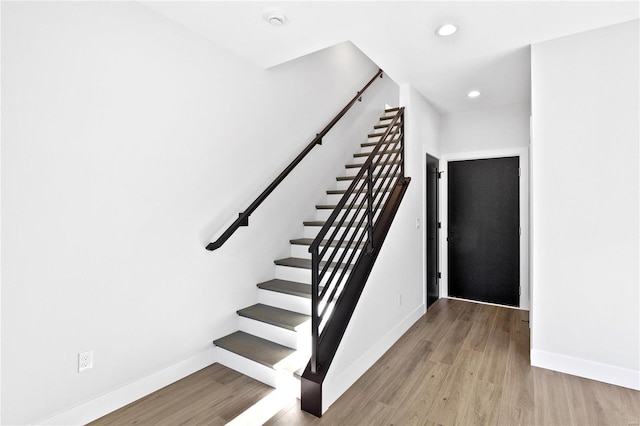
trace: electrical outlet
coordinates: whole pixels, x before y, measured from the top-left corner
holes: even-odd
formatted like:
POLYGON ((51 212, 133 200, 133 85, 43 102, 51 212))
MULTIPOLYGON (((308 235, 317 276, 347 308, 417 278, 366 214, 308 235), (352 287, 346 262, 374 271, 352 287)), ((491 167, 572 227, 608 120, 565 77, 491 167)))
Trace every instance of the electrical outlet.
POLYGON ((421 221, 420 223, 420 218, 417 218, 416 221, 415 225, 416 229, 420 229, 421 221))
POLYGON ((90 351, 84 352, 78 354, 78 371, 79 373, 85 371, 85 370, 93 368, 93 352, 91 349, 90 351))

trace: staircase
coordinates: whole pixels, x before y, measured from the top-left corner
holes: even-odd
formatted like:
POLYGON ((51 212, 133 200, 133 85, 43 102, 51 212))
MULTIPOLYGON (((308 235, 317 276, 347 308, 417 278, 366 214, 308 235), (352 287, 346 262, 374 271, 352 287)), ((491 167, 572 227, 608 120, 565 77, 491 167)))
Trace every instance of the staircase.
MULTIPOLYGON (((345 174, 336 178, 336 188, 327 190, 324 203, 316 205, 316 220, 304 221, 304 234, 290 241, 291 246, 290 257, 275 260, 275 279, 257 284, 259 303, 237 311, 240 330, 212 342, 218 347, 218 362, 226 366, 278 389, 290 390, 292 394, 300 396, 300 377, 311 356, 311 258, 309 247, 360 170, 365 161, 387 130, 399 108, 386 109, 366 142, 362 143, 359 152, 355 153, 353 163, 345 164, 345 174)), ((344 283, 354 264, 340 264, 338 274, 344 272, 344 283)), ((383 145, 377 156, 399 153, 397 149, 387 149, 383 145)), ((397 168, 398 159, 381 164, 378 168, 397 168)), ((382 198, 392 190, 381 187, 385 180, 381 179, 379 184, 382 198)), ((355 249, 356 253, 365 248, 367 243, 366 239, 355 249)), ((334 299, 338 299, 344 288, 338 286, 334 299)), ((373 215, 378 215, 384 204, 383 202, 373 215)), ((400 173, 393 173, 388 179, 397 178, 400 173)), ((359 258, 357 254, 352 257, 354 262, 359 258)), ((335 246, 337 242, 333 241, 328 246, 335 246)), ((329 270, 337 266, 331 263, 329 270)), ((327 263, 321 262, 320 267, 324 267, 327 263)), ((362 197, 360 193, 351 197, 362 197)), ((390 139, 386 144, 393 146, 390 139)), ((323 319, 325 324, 328 318, 323 319)))

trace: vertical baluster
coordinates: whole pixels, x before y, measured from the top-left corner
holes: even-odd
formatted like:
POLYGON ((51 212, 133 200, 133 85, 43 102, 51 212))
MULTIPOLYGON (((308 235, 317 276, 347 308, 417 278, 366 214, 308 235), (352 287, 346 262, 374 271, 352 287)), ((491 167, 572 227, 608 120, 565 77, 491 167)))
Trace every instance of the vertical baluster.
POLYGON ((373 236, 373 226, 374 210, 373 187, 374 183, 373 176, 373 161, 371 161, 367 169, 367 213, 368 217, 367 222, 367 231, 368 235, 367 250, 368 254, 372 252, 374 247, 373 236))
POLYGON ((317 373, 319 364, 317 359, 318 355, 318 346, 319 328, 320 320, 318 316, 319 292, 319 246, 312 247, 311 255, 312 259, 311 265, 312 283, 311 294, 312 298, 311 303, 311 321, 312 343, 311 368, 311 372, 315 374, 317 373))

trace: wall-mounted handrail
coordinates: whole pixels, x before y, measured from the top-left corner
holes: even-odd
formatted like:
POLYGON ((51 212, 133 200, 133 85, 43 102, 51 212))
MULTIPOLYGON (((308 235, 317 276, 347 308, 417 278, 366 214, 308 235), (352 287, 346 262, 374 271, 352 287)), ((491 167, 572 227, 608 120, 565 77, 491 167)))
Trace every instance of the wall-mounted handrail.
POLYGON ((325 127, 289 165, 285 168, 263 192, 254 200, 244 212, 240 213, 238 218, 221 234, 217 240, 208 244, 205 249, 212 251, 217 249, 222 246, 233 233, 241 226, 248 226, 248 221, 249 217, 257 208, 287 176, 306 156, 316 145, 320 145, 324 136, 333 128, 355 103, 356 101, 360 100, 362 95, 368 88, 378 77, 382 78, 383 71, 380 68, 375 75, 370 80, 354 97, 325 127))
MULTIPOLYGON (((368 255, 379 249, 379 243, 376 239, 375 234, 381 212, 397 186, 406 184, 404 173, 404 107, 397 109, 386 130, 371 152, 309 248, 311 255, 311 282, 312 310, 311 315, 312 351, 310 363, 310 373, 316 374, 329 363, 334 354, 333 349, 337 349, 335 335, 340 333, 332 330, 328 323, 335 307, 335 313, 352 310, 354 306, 340 306, 340 296, 349 282, 348 273, 354 262, 359 263, 362 254, 368 255), (330 349, 326 344, 322 346, 326 332, 332 333, 329 346, 335 346, 330 349)), ((336 327, 344 329, 344 324, 335 324, 336 327)))

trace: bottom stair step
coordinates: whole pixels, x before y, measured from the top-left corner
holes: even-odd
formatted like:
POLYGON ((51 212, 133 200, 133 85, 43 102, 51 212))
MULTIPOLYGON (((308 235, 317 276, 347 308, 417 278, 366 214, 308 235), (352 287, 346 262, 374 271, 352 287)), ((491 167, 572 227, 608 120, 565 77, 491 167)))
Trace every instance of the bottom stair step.
POLYGON ((241 331, 238 331, 214 341, 214 345, 271 368, 276 369, 277 365, 295 353, 295 350, 241 331))

